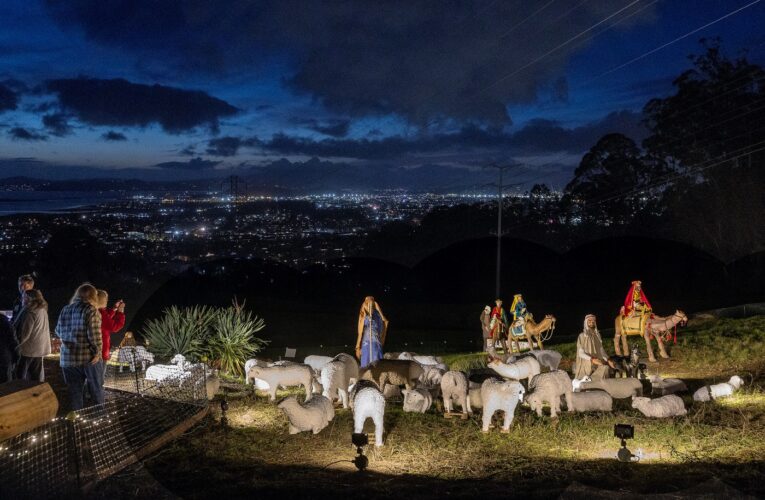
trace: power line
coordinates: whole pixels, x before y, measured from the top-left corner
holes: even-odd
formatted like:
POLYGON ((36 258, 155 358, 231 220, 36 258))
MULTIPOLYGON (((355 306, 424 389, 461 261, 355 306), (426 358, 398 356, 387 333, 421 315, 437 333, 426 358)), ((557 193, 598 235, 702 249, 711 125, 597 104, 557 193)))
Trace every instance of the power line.
POLYGON ((763 0, 755 0, 748 4, 732 11, 722 16, 687 33, 661 45, 622 64, 606 71, 585 83, 589 83, 623 68, 631 64, 657 52, 671 45, 711 26, 748 8, 761 2, 763 0))

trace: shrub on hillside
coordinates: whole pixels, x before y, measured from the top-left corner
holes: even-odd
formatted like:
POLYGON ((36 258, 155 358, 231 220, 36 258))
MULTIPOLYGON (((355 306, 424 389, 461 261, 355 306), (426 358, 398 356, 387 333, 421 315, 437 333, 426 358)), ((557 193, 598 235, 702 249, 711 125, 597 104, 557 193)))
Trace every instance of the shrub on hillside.
POLYGON ((232 375, 241 375, 244 362, 263 347, 268 342, 253 335, 265 327, 265 321, 235 302, 232 306, 224 308, 214 308, 206 306, 197 306, 182 308, 172 306, 164 310, 161 317, 147 321, 142 333, 147 342, 148 349, 160 358, 169 359, 178 353, 193 361, 203 361, 232 375))

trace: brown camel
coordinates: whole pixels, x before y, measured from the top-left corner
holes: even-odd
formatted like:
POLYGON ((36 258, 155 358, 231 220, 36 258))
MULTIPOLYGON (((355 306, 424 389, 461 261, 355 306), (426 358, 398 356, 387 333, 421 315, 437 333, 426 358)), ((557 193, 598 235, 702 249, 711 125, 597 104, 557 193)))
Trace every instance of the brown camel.
MULTIPOLYGON (((679 323, 683 323, 687 321, 687 317, 684 312, 677 310, 673 315, 665 317, 660 317, 656 316, 646 320, 642 334, 645 340, 649 361, 654 362, 656 361, 650 339, 652 335, 656 340, 661 358, 669 358, 662 339, 662 335, 673 328, 679 323)), ((640 327, 641 317, 637 315, 633 317, 625 318, 621 314, 615 318, 615 329, 614 346, 616 355, 620 356, 625 355, 629 355, 629 349, 627 339, 627 335, 640 335, 640 327), (623 333, 623 326, 628 332, 623 333)))
MULTIPOLYGON (((546 315, 545 318, 538 323, 534 322, 532 314, 528 314, 525 321, 525 336, 528 342, 530 350, 534 350, 534 338, 536 338, 537 345, 540 350, 544 349, 541 337, 546 332, 554 328, 555 326, 556 318, 552 315, 546 315)), ((509 339, 513 353, 517 347, 517 352, 520 352, 520 347, 516 345, 516 339, 511 334, 509 339)))

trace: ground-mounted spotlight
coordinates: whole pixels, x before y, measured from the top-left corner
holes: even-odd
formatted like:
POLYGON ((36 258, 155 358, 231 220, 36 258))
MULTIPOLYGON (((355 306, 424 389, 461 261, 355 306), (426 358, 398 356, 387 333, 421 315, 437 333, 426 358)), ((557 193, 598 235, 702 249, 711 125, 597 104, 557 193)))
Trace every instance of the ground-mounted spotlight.
POLYGON ((626 439, 634 439, 634 426, 627 424, 615 424, 614 429, 614 436, 621 440, 621 447, 617 453, 617 457, 620 462, 630 462, 637 461, 638 457, 632 454, 630 450, 626 446, 626 439))
POLYGON ((367 468, 368 464, 368 458, 364 454, 363 447, 368 445, 368 438, 367 434, 363 433, 352 433, 352 443, 357 449, 357 455, 352 462, 356 467, 359 471, 363 471, 367 468))

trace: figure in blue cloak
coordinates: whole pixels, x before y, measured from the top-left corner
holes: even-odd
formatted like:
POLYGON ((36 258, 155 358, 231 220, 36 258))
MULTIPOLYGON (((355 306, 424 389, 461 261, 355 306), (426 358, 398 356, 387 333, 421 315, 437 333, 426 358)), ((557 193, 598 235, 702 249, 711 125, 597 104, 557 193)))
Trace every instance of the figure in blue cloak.
POLYGON ((385 342, 388 325, 388 321, 383 314, 379 305, 372 296, 367 296, 362 304, 359 314, 358 327, 358 336, 356 346, 356 355, 360 360, 360 367, 364 368, 373 362, 383 358, 383 347, 385 342))

